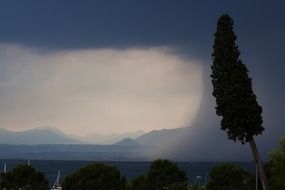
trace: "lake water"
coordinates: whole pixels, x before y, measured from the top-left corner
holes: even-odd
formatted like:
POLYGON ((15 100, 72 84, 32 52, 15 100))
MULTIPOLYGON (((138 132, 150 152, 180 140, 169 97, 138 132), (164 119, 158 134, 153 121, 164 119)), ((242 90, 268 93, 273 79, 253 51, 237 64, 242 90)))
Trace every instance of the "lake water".
MULTIPOLYGON (((38 170, 44 173, 46 177, 49 181, 52 186, 56 178, 58 170, 61 169, 61 181, 67 176, 84 166, 95 163, 91 161, 59 161, 51 160, 53 161, 43 160, 31 160, 30 164, 38 170)), ((221 163, 219 162, 177 162, 178 166, 182 169, 186 171, 190 183, 198 183, 202 184, 205 183, 205 179, 212 167, 221 163)), ((121 174, 130 180, 137 176, 146 174, 150 166, 151 162, 100 162, 105 163, 116 167, 120 170, 121 174)), ((26 160, 5 160, 7 164, 7 169, 8 171, 15 167, 18 164, 26 164, 29 162, 26 160)), ((247 170, 251 172, 255 172, 255 167, 254 163, 250 162, 240 162, 236 164, 238 164, 247 170)), ((4 166, 4 161, 2 163, 2 169, 4 166)))

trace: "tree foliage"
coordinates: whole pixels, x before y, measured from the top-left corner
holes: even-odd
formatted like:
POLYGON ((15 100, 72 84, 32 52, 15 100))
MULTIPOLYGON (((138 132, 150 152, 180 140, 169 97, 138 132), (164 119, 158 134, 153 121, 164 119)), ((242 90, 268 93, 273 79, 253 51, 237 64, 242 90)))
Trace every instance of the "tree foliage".
POLYGON ((185 171, 182 170, 178 168, 178 166, 174 163, 168 160, 155 160, 157 161, 153 161, 147 174, 147 181, 148 189, 151 190, 160 190, 164 188, 180 190, 184 190, 187 189, 187 177, 185 171))
POLYGON ((144 175, 140 175, 142 176, 139 176, 135 178, 132 180, 130 189, 133 190, 147 190, 147 179, 144 175))
POLYGON ((261 117, 262 110, 261 106, 257 103, 256 97, 252 89, 252 83, 251 79, 248 75, 248 70, 239 57, 240 56, 240 52, 235 42, 237 38, 233 30, 233 21, 231 17, 227 15, 223 15, 218 19, 217 29, 215 36, 214 46, 213 47, 214 51, 212 55, 213 60, 212 71, 213 96, 216 98, 216 111, 217 115, 222 116, 221 129, 226 131, 229 139, 242 141, 241 143, 249 142, 253 136, 261 134, 264 129, 262 126, 262 115, 261 117))
POLYGON ((204 186, 197 184, 192 185, 191 188, 190 186, 188 190, 205 190, 204 186))
POLYGON ((254 179, 251 174, 250 174, 243 169, 238 165, 227 163, 226 163, 214 167, 211 171, 210 174, 210 180, 207 186, 207 190, 250 190, 254 189, 254 179))
POLYGON ((63 189, 74 190, 99 190, 97 189, 104 190, 125 190, 126 186, 126 182, 125 178, 121 176, 119 171, 118 169, 114 167, 99 163, 94 163, 96 164, 89 165, 80 169, 80 170, 65 178, 62 184, 63 188, 63 189))
POLYGON ((130 185, 130 189, 133 190, 161 190, 165 189, 172 190, 187 190, 187 179, 186 174, 183 170, 179 169, 177 165, 169 160, 164 160, 161 159, 153 161, 148 172, 146 176, 139 176, 132 181, 130 185))
POLYGON ((267 166, 266 169, 269 179, 269 185, 271 190, 284 190, 285 188, 285 137, 283 137, 280 142, 280 146, 278 149, 274 150, 270 153, 270 161, 267 166))
POLYGON ((15 190, 20 188, 23 190, 47 190, 49 189, 48 182, 45 177, 43 173, 35 170, 36 169, 31 166, 25 165, 18 165, 12 170, 6 173, 2 173, 1 176, 1 189, 6 189, 11 190, 15 189, 15 190))

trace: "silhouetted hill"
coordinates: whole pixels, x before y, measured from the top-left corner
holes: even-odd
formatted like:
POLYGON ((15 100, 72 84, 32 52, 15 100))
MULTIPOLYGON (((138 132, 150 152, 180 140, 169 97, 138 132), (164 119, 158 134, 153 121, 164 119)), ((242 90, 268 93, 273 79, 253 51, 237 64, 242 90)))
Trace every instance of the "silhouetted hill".
POLYGON ((91 144, 113 144, 117 142, 126 138, 136 138, 146 133, 145 132, 140 130, 139 130, 138 131, 122 133, 103 134, 98 133, 94 133, 87 135, 83 137, 78 137, 76 138, 86 143, 91 144))
MULTIPOLYGON (((175 160, 186 161, 252 161, 252 154, 248 144, 242 145, 238 142, 233 142, 232 140, 228 140, 226 133, 219 128, 219 126, 203 125, 197 125, 197 126, 173 129, 155 130, 145 134, 135 139, 136 141, 145 146, 154 147, 154 149, 149 154, 151 158, 167 158, 175 160)), ((257 144, 260 151, 261 156, 266 160, 270 151, 274 148, 278 147, 278 141, 284 132, 284 129, 283 132, 267 134, 266 131, 263 135, 256 137, 257 144)))
POLYGON ((173 141, 176 141, 178 135, 182 133, 183 135, 183 131, 187 130, 187 128, 177 128, 175 129, 170 129, 154 130, 150 132, 140 136, 134 139, 137 141, 137 142, 143 145, 152 146, 158 146, 173 143, 173 141))
POLYGON ((135 140, 131 138, 126 138, 118 142, 113 144, 113 145, 128 146, 141 146, 141 144, 135 140))

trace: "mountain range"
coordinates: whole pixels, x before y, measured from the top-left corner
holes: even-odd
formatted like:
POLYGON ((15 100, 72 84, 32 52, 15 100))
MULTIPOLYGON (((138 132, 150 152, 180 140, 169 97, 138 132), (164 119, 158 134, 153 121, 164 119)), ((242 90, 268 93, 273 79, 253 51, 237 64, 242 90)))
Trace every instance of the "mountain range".
MULTIPOLYGON (((172 129, 154 130, 134 138, 126 137, 122 134, 118 141, 109 145, 96 145, 89 142, 85 142, 84 138, 80 139, 69 136, 65 134, 61 131, 55 128, 40 128, 19 132, 14 132, 4 129, 0 129, 0 142, 2 149, 1 158, 26 158, 50 159, 54 158, 59 159, 82 159, 103 158, 111 160, 116 158, 120 160, 151 160, 159 158, 166 158, 174 160, 187 161, 252 161, 251 153, 248 144, 243 145, 228 140, 226 134, 216 126, 205 127, 197 125, 198 126, 172 129), (20 145, 24 146, 26 152, 22 152, 20 145)), ((261 154, 264 160, 268 158, 268 153, 274 148, 278 147, 279 138, 285 131, 280 131, 272 134, 265 134, 257 138, 257 143, 261 154)), ((132 135, 137 133, 128 133, 132 135)), ((95 138, 93 142, 97 142, 95 138)))
POLYGON ((21 144, 29 145, 46 144, 83 144, 81 143, 83 142, 73 138, 66 135, 61 131, 56 128, 45 127, 43 128, 37 128, 29 130, 23 131, 12 131, 5 129, 1 128, 0 131, 0 144, 20 145, 21 144))
POLYGON ((67 135, 59 129, 50 127, 40 127, 42 128, 37 128, 24 131, 11 131, 0 127, 0 144, 5 144, 18 145, 23 144, 27 145, 48 144, 91 144, 106 145, 110 145, 118 142, 124 139, 129 138, 134 139, 146 133, 140 130, 134 132, 120 133, 115 133, 107 135, 96 133, 90 134, 82 137, 73 135, 67 135))

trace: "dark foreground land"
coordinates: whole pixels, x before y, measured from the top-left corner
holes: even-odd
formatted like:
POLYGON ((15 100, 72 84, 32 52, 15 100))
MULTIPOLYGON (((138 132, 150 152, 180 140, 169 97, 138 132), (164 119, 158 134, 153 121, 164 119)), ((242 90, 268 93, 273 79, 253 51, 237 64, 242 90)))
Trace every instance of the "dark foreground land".
MULTIPOLYGON (((61 172, 61 181, 67 176, 78 170, 84 166, 94 163, 94 161, 82 161, 76 160, 78 161, 64 160, 30 160, 30 164, 38 170, 44 173, 51 186, 53 184, 57 176, 57 173, 60 168, 61 172)), ((190 183, 204 184, 206 177, 209 173, 212 168, 221 162, 178 162, 178 167, 186 171, 189 182, 190 183)), ((146 174, 149 169, 151 162, 139 161, 99 161, 99 162, 114 166, 118 168, 122 175, 126 177, 127 179, 131 180, 137 176, 146 174)), ((28 160, 5 160, 7 167, 8 171, 15 167, 16 165, 21 164, 28 164, 28 160)), ((250 162, 239 162, 238 164, 247 170, 253 172, 255 171, 255 167, 254 163, 250 162)), ((3 161, 1 169, 5 166, 3 161)))

